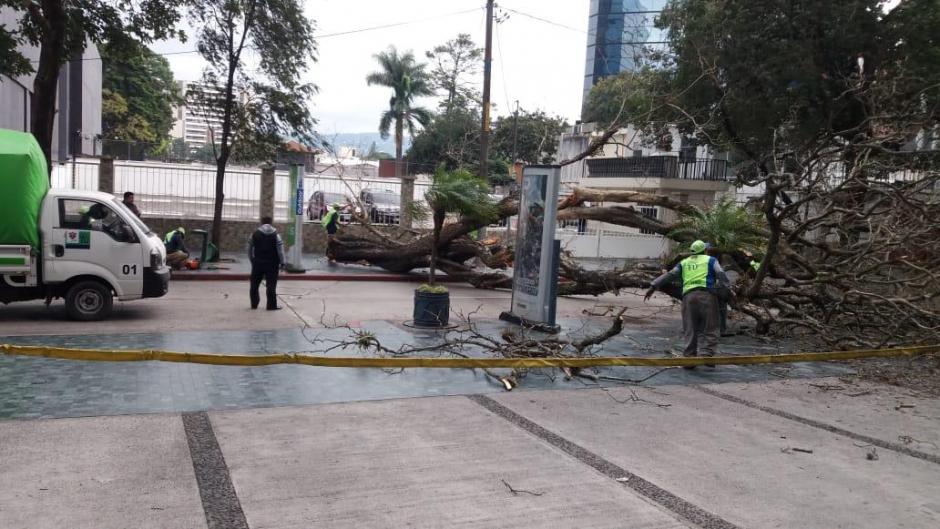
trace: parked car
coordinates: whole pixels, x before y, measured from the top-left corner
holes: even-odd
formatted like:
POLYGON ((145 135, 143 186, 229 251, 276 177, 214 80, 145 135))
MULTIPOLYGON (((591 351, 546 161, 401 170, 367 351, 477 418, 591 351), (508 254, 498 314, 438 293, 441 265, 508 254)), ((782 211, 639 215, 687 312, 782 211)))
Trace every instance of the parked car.
POLYGON ((400 203, 401 199, 400 195, 390 190, 364 189, 360 194, 360 199, 371 222, 378 224, 398 224, 400 220, 400 203))
MULTIPOLYGON (((308 202, 307 211, 307 216, 308 220, 313 221, 321 219, 325 215, 330 204, 337 203, 344 205, 351 203, 351 199, 344 193, 321 191, 315 191, 308 202)), ((340 222, 347 223, 351 221, 352 215, 350 211, 344 211, 340 213, 340 222)))

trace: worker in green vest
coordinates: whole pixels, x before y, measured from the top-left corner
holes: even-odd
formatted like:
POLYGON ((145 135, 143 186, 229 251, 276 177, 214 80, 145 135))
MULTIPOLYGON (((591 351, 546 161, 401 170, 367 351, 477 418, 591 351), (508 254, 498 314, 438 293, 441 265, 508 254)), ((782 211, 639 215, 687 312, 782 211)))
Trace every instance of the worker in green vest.
POLYGON ((332 264, 335 262, 335 258, 331 252, 331 244, 336 233, 338 231, 340 212, 344 207, 338 203, 333 203, 328 206, 326 213, 321 217, 321 224, 327 233, 327 253, 328 263, 332 264))
POLYGON ((184 241, 186 233, 184 227, 179 227, 165 234, 164 242, 166 250, 166 264, 173 269, 183 269, 189 256, 184 241))
MULTIPOLYGON (((719 337, 719 311, 717 293, 718 287, 727 287, 731 284, 716 258, 705 254, 707 246, 702 240, 695 240, 690 247, 692 255, 684 259, 668 272, 655 279, 646 293, 644 300, 649 300, 656 290, 675 280, 681 280, 682 288, 682 314, 685 345, 683 352, 684 356, 698 356, 711 357, 716 355, 719 337), (699 349, 699 334, 702 334, 702 345, 699 349)), ((714 367, 713 363, 706 366, 714 367)))

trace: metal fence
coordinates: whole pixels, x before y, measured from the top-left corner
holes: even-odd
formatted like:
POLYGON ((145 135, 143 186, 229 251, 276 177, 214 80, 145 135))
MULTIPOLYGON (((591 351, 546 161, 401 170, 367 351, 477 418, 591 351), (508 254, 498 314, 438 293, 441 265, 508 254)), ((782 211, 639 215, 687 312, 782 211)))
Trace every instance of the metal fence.
POLYGON ((644 177, 695 180, 722 181, 730 180, 733 175, 726 160, 718 159, 683 159, 677 156, 638 156, 622 158, 595 158, 587 159, 588 173, 588 178, 640 178, 644 177))
POLYGON ((54 164, 52 169, 51 186, 55 188, 64 188, 88 191, 94 191, 98 190, 98 176, 99 172, 97 160, 76 160, 61 164, 54 164))
MULTIPOLYGON (((214 166, 184 166, 177 164, 157 164, 126 162, 114 162, 114 191, 118 196, 125 191, 132 191, 143 214, 148 216, 199 219, 212 218, 214 210, 216 173, 214 166)), ((234 168, 226 170, 223 186, 224 199, 222 218, 233 220, 253 220, 257 218, 260 207, 260 194, 261 174, 260 169, 241 169, 234 168)))
MULTIPOLYGON (((363 190, 369 190, 388 191, 399 197, 401 193, 401 182, 387 179, 353 178, 334 176, 306 174, 304 181, 304 204, 308 204, 314 193, 320 191, 332 195, 342 195, 345 202, 356 204, 363 190)), ((275 176, 275 201, 274 216, 276 221, 282 222, 287 220, 288 202, 290 192, 289 183, 289 176, 287 171, 276 171, 275 176)), ((423 202, 429 185, 425 182, 415 182, 414 191, 414 200, 423 202)), ((423 222, 416 222, 416 226, 422 226, 423 222)))

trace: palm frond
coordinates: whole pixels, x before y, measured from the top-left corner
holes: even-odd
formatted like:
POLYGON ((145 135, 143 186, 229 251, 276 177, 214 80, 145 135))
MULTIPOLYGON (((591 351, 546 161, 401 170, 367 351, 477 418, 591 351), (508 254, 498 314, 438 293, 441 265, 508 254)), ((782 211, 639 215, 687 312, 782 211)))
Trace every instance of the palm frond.
POLYGON ((489 195, 489 187, 484 179, 466 170, 460 169, 452 171, 446 171, 442 166, 436 171, 431 185, 425 195, 425 199, 432 210, 447 213, 453 213, 483 221, 488 221, 494 219, 497 213, 495 204, 489 195))
POLYGON ((390 110, 387 110, 382 113, 379 125, 379 129, 380 135, 382 139, 387 139, 390 135, 392 125, 395 119, 396 114, 390 110))
POLYGON ((758 214, 739 206, 730 197, 726 197, 706 209, 696 208, 690 213, 683 215, 666 236, 679 240, 698 239, 709 242, 720 250, 726 252, 746 250, 755 254, 763 254, 766 241, 763 218, 758 214))

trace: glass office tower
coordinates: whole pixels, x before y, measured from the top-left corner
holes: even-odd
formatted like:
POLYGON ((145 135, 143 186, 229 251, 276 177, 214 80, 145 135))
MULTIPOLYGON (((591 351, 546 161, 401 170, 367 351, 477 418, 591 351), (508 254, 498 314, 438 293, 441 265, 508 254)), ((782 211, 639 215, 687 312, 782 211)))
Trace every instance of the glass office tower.
POLYGON ((662 49, 665 45, 665 33, 655 27, 655 20, 669 0, 591 0, 584 86, 584 102, 592 86, 602 78, 625 71, 637 69, 642 62, 643 53, 647 49, 662 49))

